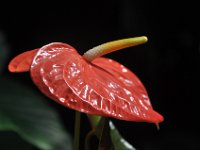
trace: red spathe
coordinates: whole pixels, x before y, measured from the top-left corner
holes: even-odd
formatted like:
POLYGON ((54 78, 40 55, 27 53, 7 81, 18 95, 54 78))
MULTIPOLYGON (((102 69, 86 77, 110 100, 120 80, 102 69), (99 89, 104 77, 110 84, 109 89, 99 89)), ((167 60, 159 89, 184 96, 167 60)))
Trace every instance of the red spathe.
POLYGON ((97 58, 91 62, 86 61, 83 57, 79 55, 75 49, 69 45, 64 43, 55 42, 44 46, 41 48, 23 53, 12 60, 8 67, 11 72, 21 72, 30 70, 32 79, 41 91, 47 96, 59 103, 67 107, 83 112, 91 114, 112 117, 123 120, 132 121, 136 121, 158 123, 163 121, 163 117, 152 108, 147 92, 145 88, 137 76, 124 66, 113 60, 105 58, 97 58))

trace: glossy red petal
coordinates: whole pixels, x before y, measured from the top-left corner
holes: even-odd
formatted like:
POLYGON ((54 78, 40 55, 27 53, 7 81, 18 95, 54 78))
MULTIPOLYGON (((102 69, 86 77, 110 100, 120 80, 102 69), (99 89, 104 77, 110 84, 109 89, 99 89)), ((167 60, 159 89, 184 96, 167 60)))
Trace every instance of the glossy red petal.
POLYGON ((110 59, 102 58, 98 58, 92 62, 94 64, 89 63, 79 56, 70 59, 70 61, 67 61, 64 70, 64 78, 66 82, 76 95, 84 101, 91 105, 99 112, 102 112, 102 114, 120 119, 132 121, 142 121, 153 122, 157 123, 162 121, 163 117, 152 109, 152 107, 146 91, 140 80, 130 71, 122 65, 110 59))
POLYGON ((31 50, 23 53, 17 56, 9 63, 8 68, 10 72, 26 72, 30 70, 30 67, 32 63, 32 61, 34 57, 38 50, 39 49, 33 49, 35 50, 31 50))
POLYGON ((56 101, 68 107, 87 113, 112 117, 124 120, 153 122, 157 123, 163 120, 162 116, 160 115, 152 109, 147 93, 144 87, 137 77, 126 68, 113 60, 103 58, 99 58, 93 61, 92 64, 84 60, 76 51, 73 47, 63 43, 52 43, 41 48, 35 56, 31 69, 31 75, 33 80, 42 92, 56 101))

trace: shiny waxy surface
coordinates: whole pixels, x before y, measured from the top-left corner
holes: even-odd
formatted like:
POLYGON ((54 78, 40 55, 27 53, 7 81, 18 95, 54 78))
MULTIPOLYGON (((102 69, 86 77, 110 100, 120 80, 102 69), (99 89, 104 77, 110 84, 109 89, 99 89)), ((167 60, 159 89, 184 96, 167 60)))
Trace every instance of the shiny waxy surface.
POLYGON ((31 64, 31 76, 34 82, 44 94, 65 106, 86 113, 111 117, 117 118, 122 120, 135 121, 142 121, 158 123, 162 121, 163 117, 155 111, 153 110, 145 88, 135 74, 122 65, 110 59, 102 58, 97 58, 90 62, 86 61, 83 57, 78 54, 74 48, 67 44, 56 42, 58 43, 52 43, 44 46, 37 51, 31 64))

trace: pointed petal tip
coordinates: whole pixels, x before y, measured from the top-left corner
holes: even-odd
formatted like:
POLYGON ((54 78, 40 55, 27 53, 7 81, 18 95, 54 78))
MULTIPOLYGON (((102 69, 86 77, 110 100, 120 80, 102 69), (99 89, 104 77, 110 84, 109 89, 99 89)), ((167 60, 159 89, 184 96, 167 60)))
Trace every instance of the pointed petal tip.
POLYGON ((164 121, 164 117, 160 114, 157 112, 155 112, 155 115, 153 119, 152 118, 152 122, 157 124, 163 122, 164 121))
MULTIPOLYGON (((158 124, 164 121, 164 117, 160 114, 157 112, 153 110, 154 111, 149 111, 149 115, 148 113, 147 117, 143 118, 143 117, 138 120, 140 122, 146 122, 151 123, 158 124)), ((133 121, 135 121, 134 119, 133 121)))

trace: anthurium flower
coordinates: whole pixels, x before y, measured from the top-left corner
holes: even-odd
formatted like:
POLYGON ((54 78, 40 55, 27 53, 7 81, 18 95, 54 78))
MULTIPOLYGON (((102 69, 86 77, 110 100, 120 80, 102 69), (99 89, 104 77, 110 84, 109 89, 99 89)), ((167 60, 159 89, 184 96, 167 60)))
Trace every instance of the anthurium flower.
POLYGON ((36 85, 46 96, 67 107, 82 112, 96 115, 112 117, 123 120, 132 121, 137 121, 157 123, 163 121, 163 117, 153 109, 146 90, 144 86, 137 76, 123 65, 111 59, 100 57, 112 51, 136 45, 141 44, 147 41, 147 37, 137 37, 109 42, 96 47, 88 51, 82 56, 76 51, 76 49, 69 45, 64 43, 58 42, 51 43, 37 49, 25 52, 15 57, 9 64, 9 70, 12 72, 21 72, 30 71, 31 77, 33 81, 36 85))

